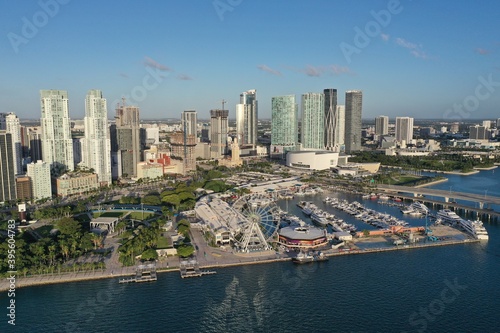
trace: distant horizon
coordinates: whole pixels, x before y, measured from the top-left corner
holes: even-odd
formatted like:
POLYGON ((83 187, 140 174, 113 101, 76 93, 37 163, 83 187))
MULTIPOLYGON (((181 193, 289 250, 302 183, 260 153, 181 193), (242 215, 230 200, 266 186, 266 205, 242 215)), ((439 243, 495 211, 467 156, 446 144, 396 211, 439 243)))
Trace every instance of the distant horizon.
POLYGON ((55 88, 68 91, 70 118, 83 119, 85 94, 92 89, 101 89, 111 111, 124 95, 129 104, 139 106, 144 119, 179 118, 183 110, 194 109, 203 114, 211 109, 220 108, 223 98, 232 118, 242 92, 256 88, 261 118, 271 118, 271 97, 294 94, 300 104, 300 94, 332 88, 338 90, 338 104, 344 104, 345 91, 363 90, 363 116, 368 119, 383 114, 393 118, 399 115, 425 119, 460 120, 497 118, 500 108, 500 39, 489 32, 498 31, 500 2, 492 0, 453 3, 400 0, 318 0, 313 3, 295 0, 287 1, 286 6, 274 1, 202 1, 195 6, 183 1, 141 2, 126 0, 115 2, 54 0, 13 2, 0 11, 0 32, 5 37, 0 40, 0 59, 4 65, 2 76, 9 79, 0 81, 0 112, 13 112, 21 118, 31 118, 33 114, 40 114, 40 90, 55 88))

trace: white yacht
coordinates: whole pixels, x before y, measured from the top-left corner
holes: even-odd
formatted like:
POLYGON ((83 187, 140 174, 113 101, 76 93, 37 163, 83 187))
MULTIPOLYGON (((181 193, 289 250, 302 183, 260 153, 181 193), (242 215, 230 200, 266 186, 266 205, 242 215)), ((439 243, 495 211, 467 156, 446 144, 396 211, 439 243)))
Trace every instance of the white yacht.
POLYGON ((413 210, 419 212, 424 215, 425 215, 429 214, 430 210, 429 209, 426 205, 419 201, 414 201, 410 206, 413 210))
POLYGON ((477 239, 484 240, 488 240, 489 238, 488 234, 486 230, 483 225, 482 220, 481 222, 478 218, 476 221, 461 219, 460 224, 461 227, 467 232, 473 236, 477 239))
POLYGON ((314 211, 315 210, 319 208, 314 204, 311 202, 306 202, 305 206, 302 208, 302 212, 308 216, 310 216, 314 211))
POLYGON ((438 211, 436 217, 441 219, 442 223, 447 223, 453 225, 461 224, 460 223, 462 219, 454 212, 449 209, 443 209, 438 211))

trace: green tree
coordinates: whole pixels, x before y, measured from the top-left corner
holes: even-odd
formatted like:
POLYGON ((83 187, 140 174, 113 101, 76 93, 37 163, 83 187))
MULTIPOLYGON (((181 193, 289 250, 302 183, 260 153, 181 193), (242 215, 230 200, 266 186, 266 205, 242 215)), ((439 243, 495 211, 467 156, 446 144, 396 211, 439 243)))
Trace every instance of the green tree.
POLYGON ((194 252, 194 248, 192 245, 186 244, 181 244, 177 249, 177 254, 181 257, 187 257, 191 256, 194 252))
POLYGON ((156 250, 150 248, 144 251, 141 256, 141 259, 147 261, 154 260, 158 259, 158 255, 156 251, 156 250))

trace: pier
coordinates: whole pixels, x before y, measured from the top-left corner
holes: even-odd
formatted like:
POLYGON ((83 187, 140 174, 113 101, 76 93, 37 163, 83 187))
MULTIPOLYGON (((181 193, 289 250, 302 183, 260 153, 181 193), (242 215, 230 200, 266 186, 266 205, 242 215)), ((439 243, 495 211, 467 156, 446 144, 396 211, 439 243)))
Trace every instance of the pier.
POLYGON ((206 275, 211 275, 216 274, 216 271, 201 270, 198 262, 195 258, 190 260, 185 260, 180 262, 180 272, 181 278, 198 277, 200 277, 206 275))
POLYGON ((135 277, 120 279, 118 283, 145 282, 157 281, 157 277, 156 266, 153 264, 148 264, 146 265, 140 265, 136 268, 136 272, 135 277))

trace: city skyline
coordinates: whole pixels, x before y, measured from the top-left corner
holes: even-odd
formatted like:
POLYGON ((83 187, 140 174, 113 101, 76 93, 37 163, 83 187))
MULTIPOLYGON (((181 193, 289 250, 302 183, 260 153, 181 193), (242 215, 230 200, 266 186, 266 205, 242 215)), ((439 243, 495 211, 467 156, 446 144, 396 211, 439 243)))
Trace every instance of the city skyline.
MULTIPOLYGON (((1 112, 14 112, 21 119, 31 118, 38 113, 38 91, 42 89, 66 90, 71 97, 70 114, 71 119, 83 119, 85 94, 92 88, 105 92, 110 110, 126 95, 129 105, 140 106, 143 119, 177 118, 183 110, 196 109, 202 120, 225 99, 230 118, 234 117, 239 94, 250 86, 259 91, 259 119, 271 119, 271 97, 310 92, 322 92, 325 87, 334 87, 340 91, 358 89, 364 92, 363 118, 373 118, 382 113, 392 118, 402 114, 414 117, 440 119, 447 121, 477 118, 496 118, 500 103, 500 71, 496 55, 500 50, 499 39, 486 32, 497 30, 498 24, 495 16, 500 4, 491 0, 478 3, 459 3, 453 5, 453 15, 445 15, 450 9, 450 4, 401 1, 318 1, 313 4, 291 1, 285 8, 278 3, 262 2, 233 2, 219 8, 209 1, 194 7, 187 3, 175 2, 148 4, 126 1, 117 6, 113 3, 99 4, 101 10, 95 12, 93 3, 54 1, 39 2, 9 4, 9 8, 0 13, 3 24, 0 31, 5 36, 0 43, 0 59, 7 63, 2 74, 10 79, 0 83, 3 104, 1 112), (336 16, 335 26, 325 32, 327 20, 332 13, 350 13, 336 16), (133 13, 134 24, 122 25, 123 18, 128 17, 133 13), (116 53, 117 45, 127 47, 127 52, 116 53), (252 48, 248 48, 248 37, 253 41, 252 48), (47 52, 57 48, 66 52, 47 52), (119 25, 120 33, 116 35, 114 28, 119 25), (284 17, 297 17, 293 22, 284 17)), ((341 97, 337 103, 344 106, 345 102, 341 97)))

